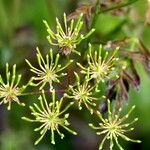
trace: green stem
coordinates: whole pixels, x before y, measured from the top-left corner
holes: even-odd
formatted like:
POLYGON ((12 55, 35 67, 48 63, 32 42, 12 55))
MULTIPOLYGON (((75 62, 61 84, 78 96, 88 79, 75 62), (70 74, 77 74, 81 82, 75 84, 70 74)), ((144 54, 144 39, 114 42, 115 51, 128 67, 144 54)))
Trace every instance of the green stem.
MULTIPOLYGON (((129 0, 128 2, 119 4, 120 5, 116 5, 106 9, 102 10, 100 10, 100 0, 97 0, 95 7, 95 13, 92 15, 94 16, 91 24, 90 29, 94 28, 95 25, 98 18, 100 14, 110 11, 121 8, 128 6, 138 1, 139 0, 129 0)), ((88 43, 89 43, 91 38, 89 40, 88 38, 88 43)))
POLYGON ((99 14, 110 11, 124 7, 128 6, 138 1, 139 0, 130 0, 129 2, 120 4, 106 9, 104 10, 99 11, 98 14, 99 14))
POLYGON ((97 0, 96 4, 95 5, 95 11, 94 15, 91 25, 90 29, 91 27, 91 30, 94 26, 98 17, 100 6, 100 0, 97 0))
MULTIPOLYGON (((70 73, 71 69, 70 71, 70 65, 68 66, 67 75, 67 81, 68 79, 67 83, 68 81, 68 87, 70 83, 70 73)), ((68 55, 67 58, 68 62, 70 59, 70 57, 68 55)))
MULTIPOLYGON (((94 29, 95 24, 97 20, 100 7, 100 0, 97 0, 95 4, 95 11, 93 15, 93 18, 89 27, 89 32, 93 27, 94 29)), ((86 44, 86 49, 88 49, 88 45, 91 41, 92 36, 91 35, 88 39, 87 37, 86 44)))

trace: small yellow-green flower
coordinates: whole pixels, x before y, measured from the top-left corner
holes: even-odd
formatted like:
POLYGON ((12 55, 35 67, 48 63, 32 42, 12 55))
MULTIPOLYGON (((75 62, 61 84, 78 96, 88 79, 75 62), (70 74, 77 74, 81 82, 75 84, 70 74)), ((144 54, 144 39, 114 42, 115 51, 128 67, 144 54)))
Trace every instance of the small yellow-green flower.
POLYGON ((118 60, 119 59, 115 57, 115 52, 116 54, 117 48, 110 56, 108 51, 106 52, 105 53, 104 57, 102 57, 102 46, 101 44, 98 51, 94 51, 94 55, 92 52, 92 48, 90 43, 89 46, 89 54, 87 55, 88 67, 83 66, 79 63, 76 64, 82 69, 81 73, 86 74, 89 67, 90 71, 89 70, 90 76, 91 79, 95 79, 95 80, 98 84, 101 80, 103 82, 106 80, 104 79, 109 79, 112 75, 110 74, 113 74, 113 70, 115 69, 114 66, 117 62, 118 60))
POLYGON ((65 106, 65 108, 61 110, 62 104, 63 99, 61 98, 60 100, 56 101, 55 98, 55 92, 53 89, 52 94, 52 102, 48 103, 45 96, 44 91, 42 91, 43 95, 39 97, 40 102, 40 106, 34 103, 34 107, 30 106, 30 108, 32 112, 31 114, 35 117, 35 119, 31 119, 24 117, 21 118, 23 119, 30 122, 37 122, 41 124, 40 127, 37 128, 33 131, 39 131, 41 136, 40 137, 40 138, 36 140, 35 145, 39 143, 44 136, 47 131, 50 130, 51 134, 51 143, 54 144, 55 144, 54 132, 56 131, 61 137, 62 140, 64 138, 64 134, 60 132, 59 128, 62 127, 71 133, 75 135, 77 134, 77 133, 68 128, 69 124, 69 123, 67 120, 67 119, 69 116, 68 112, 66 115, 65 113, 68 109, 69 107, 73 105, 73 102, 72 102, 65 106))
POLYGON ((120 150, 124 150, 120 144, 119 143, 118 139, 119 137, 127 141, 135 142, 139 143, 142 141, 138 140, 134 140, 126 136, 125 133, 129 132, 135 129, 130 127, 128 127, 138 120, 138 118, 136 118, 132 121, 129 123, 124 122, 126 121, 133 110, 134 110, 135 106, 133 106, 125 116, 121 117, 120 118, 120 113, 122 109, 120 107, 118 114, 112 114, 111 110, 110 109, 110 102, 108 99, 108 118, 104 119, 99 111, 97 111, 97 114, 99 118, 102 122, 101 123, 100 122, 98 127, 96 127, 92 124, 90 122, 89 126, 94 129, 99 130, 97 133, 98 135, 102 135, 105 134, 105 135, 102 141, 99 146, 99 150, 103 149, 104 142, 107 140, 111 141, 110 142, 110 147, 109 145, 110 150, 112 150, 115 142, 116 144, 120 150))
POLYGON ((45 61, 39 50, 39 48, 37 48, 37 58, 39 66, 39 69, 34 67, 27 59, 26 61, 30 67, 31 68, 30 70, 37 75, 36 77, 35 75, 34 80, 39 81, 39 82, 34 85, 41 85, 40 88, 40 90, 43 89, 47 82, 48 84, 49 82, 50 90, 54 89, 53 88, 53 82, 55 82, 60 83, 59 78, 64 76, 68 74, 66 73, 59 73, 63 70, 73 62, 73 60, 69 60, 69 62, 64 66, 60 66, 62 65, 58 64, 60 56, 61 55, 57 54, 55 59, 54 61, 53 51, 54 50, 50 49, 50 53, 46 55, 46 59, 45 61))
POLYGON ((4 103, 4 104, 8 103, 8 105, 7 109, 10 110, 11 108, 11 104, 13 101, 18 103, 19 104, 24 106, 25 105, 24 103, 20 103, 19 99, 18 98, 26 88, 26 87, 32 83, 32 77, 27 84, 22 86, 23 87, 18 87, 19 84, 21 79, 21 75, 16 76, 16 65, 13 65, 12 74, 10 73, 9 68, 8 62, 6 65, 6 84, 1 75, 0 76, 0 99, 3 99, 0 102, 0 104, 4 103))
POLYGON ((93 93, 95 90, 94 91, 95 86, 90 86, 89 81, 89 76, 87 75, 82 83, 80 80, 80 78, 76 72, 75 71, 76 81, 77 85, 75 87, 70 85, 69 88, 70 94, 69 92, 64 94, 64 97, 66 97, 77 101, 78 103, 79 110, 83 109, 82 108, 81 104, 82 106, 82 104, 85 105, 90 111, 92 115, 93 111, 93 110, 91 106, 96 106, 96 103, 92 101, 98 100, 96 99, 98 98, 94 97, 93 93))
POLYGON ((64 12, 64 30, 60 23, 57 17, 56 20, 56 24, 57 22, 56 29, 56 33, 53 32, 50 28, 48 24, 45 20, 43 21, 46 26, 47 30, 47 31, 49 35, 47 38, 50 44, 53 45, 58 46, 60 48, 60 52, 66 55, 68 55, 72 52, 76 53, 76 54, 80 55, 80 52, 76 51, 76 46, 84 39, 85 39, 92 34, 95 30, 95 29, 90 30, 86 35, 80 34, 80 30, 82 29, 83 25, 83 23, 82 18, 83 14, 80 15, 78 20, 77 21, 75 25, 75 21, 72 19, 69 26, 68 25, 66 17, 66 15, 64 12))

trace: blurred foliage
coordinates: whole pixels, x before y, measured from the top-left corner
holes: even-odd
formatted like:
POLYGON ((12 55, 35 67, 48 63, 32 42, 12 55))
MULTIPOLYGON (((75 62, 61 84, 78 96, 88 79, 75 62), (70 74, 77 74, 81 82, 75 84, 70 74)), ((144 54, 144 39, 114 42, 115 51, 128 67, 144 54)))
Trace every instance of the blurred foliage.
MULTIPOLYGON (((5 67, 5 63, 8 62, 12 65, 17 62, 18 68, 18 72, 23 72, 26 78, 23 80, 27 81, 30 75, 24 60, 26 58, 35 59, 34 50, 37 45, 41 47, 45 50, 48 47, 46 38, 46 31, 42 21, 44 18, 48 21, 51 27, 55 27, 54 21, 56 16, 62 19, 64 11, 68 14, 74 11, 78 4, 83 2, 85 3, 94 2, 89 0, 80 1, 76 0, 57 0, 53 1, 49 0, 0 0, 0 71, 3 75, 5 67)), ((97 136, 93 135, 93 131, 89 128, 87 123, 92 120, 92 119, 86 111, 82 113, 75 109, 72 112, 71 121, 74 127, 81 135, 74 137, 66 132, 66 137, 63 142, 56 137, 57 146, 52 146, 50 143, 50 131, 38 146, 33 146, 33 144, 38 135, 35 133, 31 135, 34 125, 27 123, 20 119, 25 114, 29 115, 29 110, 26 108, 21 108, 14 104, 13 111, 7 112, 5 107, 0 106, 0 150, 7 150, 57 150, 62 149, 67 150, 71 149, 78 150, 78 149, 85 150, 96 150, 99 140, 97 136)), ((150 50, 150 26, 145 24, 145 14, 148 6, 146 0, 140 0, 130 6, 130 11, 126 9, 124 14, 116 16, 110 13, 100 14, 95 24, 97 36, 101 43, 105 43, 109 40, 115 40, 122 39, 125 37, 132 36, 139 37, 150 50)), ((150 81, 147 75, 144 71, 141 65, 137 63, 136 67, 141 78, 141 85, 138 93, 132 90, 130 91, 129 102, 128 106, 136 105, 136 110, 133 114, 133 118, 138 116, 139 120, 135 128, 136 134, 131 136, 142 141, 142 143, 137 145, 130 143, 122 143, 127 150, 130 149, 137 149, 141 150, 150 149, 150 145, 149 141, 150 137, 150 122, 149 118, 150 112, 150 94, 149 90, 150 86, 150 81)), ((25 97, 24 101, 29 104, 37 100, 33 98, 25 97)))

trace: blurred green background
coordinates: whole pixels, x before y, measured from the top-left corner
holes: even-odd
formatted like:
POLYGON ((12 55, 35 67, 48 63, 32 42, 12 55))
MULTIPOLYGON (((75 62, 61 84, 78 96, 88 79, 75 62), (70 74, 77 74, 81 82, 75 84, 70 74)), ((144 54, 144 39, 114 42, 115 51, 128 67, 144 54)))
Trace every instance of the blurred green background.
MULTIPOLYGON (((23 73, 25 78, 22 80, 27 81, 30 75, 28 67, 23 59, 27 58, 35 60, 35 47, 37 46, 41 47, 43 51, 46 51, 49 45, 46 39, 47 34, 44 26, 41 20, 46 19, 49 23, 49 24, 53 29, 55 26, 55 17, 62 19, 64 11, 68 14, 74 11, 78 4, 83 2, 84 3, 95 2, 91 0, 78 1, 80 0, 0 0, 0 73, 4 75, 5 65, 7 61, 11 65, 15 63, 17 64, 18 73, 23 73)), ((36 146, 32 145, 39 134, 32 131, 36 125, 21 120, 21 117, 30 113, 27 107, 19 107, 14 103, 11 111, 7 111, 5 106, 0 106, 0 150, 71 150, 97 150, 99 141, 100 141, 99 137, 95 135, 94 131, 89 128, 87 124, 91 119, 91 116, 86 111, 80 112, 76 110, 72 110, 71 121, 72 127, 80 133, 76 136, 69 135, 65 130, 66 136, 64 140, 61 140, 56 135, 56 146, 51 145, 49 133, 47 133, 45 138, 36 146)), ((150 27, 144 24, 146 10, 148 6, 146 0, 140 0, 132 5, 129 13, 124 13, 123 15, 113 16, 109 13, 100 15, 96 23, 96 33, 101 41, 104 41, 121 39, 127 36, 135 36, 140 38, 150 50, 150 27)), ((138 117, 139 120, 131 137, 142 140, 141 144, 128 143, 121 141, 126 150, 150 150, 150 141, 149 143, 150 136, 150 81, 142 66, 137 63, 136 66, 141 78, 141 83, 139 93, 131 89, 130 92, 128 108, 135 104, 136 108, 131 118, 138 117)), ((35 97, 24 97, 22 98, 28 105, 33 103, 35 97)))

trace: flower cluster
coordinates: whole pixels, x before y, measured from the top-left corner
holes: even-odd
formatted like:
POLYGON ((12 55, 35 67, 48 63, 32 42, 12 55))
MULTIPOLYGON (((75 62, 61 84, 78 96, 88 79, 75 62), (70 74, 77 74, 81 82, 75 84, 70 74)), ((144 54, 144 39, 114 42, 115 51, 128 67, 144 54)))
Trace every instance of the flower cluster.
POLYGON ((9 70, 9 66, 7 62, 6 67, 6 84, 1 75, 0 76, 0 99, 3 99, 0 102, 0 104, 4 103, 4 104, 8 103, 8 105, 7 109, 10 110, 11 108, 11 104, 13 101, 18 103, 19 104, 24 106, 25 105, 24 103, 20 103, 19 98, 18 100, 18 96, 21 96, 22 92, 27 88, 27 86, 32 84, 32 77, 27 84, 22 86, 23 87, 18 87, 19 84, 21 79, 21 75, 16 76, 16 65, 13 65, 12 74, 11 74, 9 70))
POLYGON ((82 18, 83 14, 80 15, 76 23, 76 25, 74 19, 72 19, 69 28, 67 22, 66 14, 64 12, 64 24, 65 28, 64 31, 58 19, 57 17, 56 19, 56 23, 57 23, 56 27, 57 33, 54 33, 50 28, 46 20, 43 21, 47 28, 47 33, 48 31, 49 36, 47 36, 47 38, 50 44, 53 45, 58 46, 60 48, 60 52, 63 54, 68 55, 72 52, 76 53, 76 54, 80 55, 80 52, 76 51, 76 46, 84 39, 85 39, 91 35, 95 30, 96 29, 91 29, 86 35, 80 34, 80 31, 83 25, 83 23, 82 18))
POLYGON ((95 86, 90 86, 89 81, 89 75, 86 76, 83 83, 80 80, 80 78, 76 72, 75 73, 77 86, 76 84, 75 87, 71 85, 70 84, 69 89, 70 93, 69 94, 65 93, 64 96, 65 97, 72 99, 77 101, 78 103, 79 110, 83 109, 82 108, 81 104, 82 105, 83 103, 86 107, 86 108, 90 110, 91 114, 93 113, 93 108, 92 110, 91 106, 96 106, 96 103, 92 101, 94 101, 98 99, 93 96, 95 86))
POLYGON ((73 62, 73 60, 69 60, 69 62, 64 66, 60 66, 62 65, 58 64, 60 56, 61 55, 57 54, 55 59, 54 61, 53 51, 54 50, 50 49, 50 53, 46 55, 46 59, 45 61, 39 50, 39 48, 37 48, 37 58, 39 66, 40 69, 35 68, 27 59, 26 61, 30 67, 31 68, 30 70, 37 75, 36 77, 35 75, 34 80, 39 81, 36 85, 35 83, 36 86, 41 85, 39 89, 42 90, 46 84, 47 83, 49 83, 50 88, 50 92, 53 88, 53 87, 52 83, 55 82, 59 83, 59 81, 60 83, 59 78, 68 74, 64 73, 59 74, 59 72, 61 72, 63 70, 73 62))
POLYGON ((114 140, 120 150, 124 150, 120 144, 119 145, 118 138, 120 137, 127 141, 135 142, 139 143, 142 141, 136 140, 131 139, 125 135, 125 133, 131 131, 135 129, 133 128, 127 128, 139 119, 137 118, 135 118, 132 122, 128 123, 124 123, 128 118, 132 111, 134 110, 135 106, 132 107, 126 115, 121 118, 120 115, 120 113, 122 109, 120 108, 117 114, 112 114, 110 107, 110 103, 109 99, 107 102, 108 112, 108 118, 104 119, 99 111, 97 111, 98 118, 103 122, 98 124, 100 125, 97 127, 90 123, 89 126, 94 129, 99 130, 101 130, 96 133, 99 135, 105 134, 105 135, 99 147, 99 150, 103 149, 104 142, 107 140, 111 141, 110 142, 110 150, 112 150, 112 149, 114 145, 114 140))
POLYGON ((118 48, 117 47, 115 51, 114 49, 114 51, 110 56, 107 50, 107 53, 106 51, 104 57, 102 57, 102 46, 101 44, 98 51, 94 51, 94 55, 93 57, 91 44, 89 44, 89 52, 87 56, 88 66, 88 67, 85 67, 83 66, 79 63, 76 64, 82 69, 81 73, 86 74, 89 67, 90 70, 89 73, 90 73, 90 77, 91 79, 95 79, 98 84, 100 81, 103 82, 106 80, 104 79, 108 79, 113 76, 114 76, 118 75, 113 73, 116 71, 112 71, 115 69, 114 66, 117 62, 118 60, 119 59, 115 57, 116 51, 117 53, 118 48))
POLYGON ((64 128, 71 133, 75 135, 77 134, 77 133, 68 128, 69 123, 67 120, 67 119, 69 116, 69 114, 64 114, 68 109, 74 102, 69 103, 63 110, 60 110, 62 106, 62 104, 63 98, 57 101, 55 99, 55 92, 53 89, 52 94, 52 102, 48 103, 45 96, 44 91, 42 91, 43 95, 39 97, 40 105, 40 106, 34 103, 34 107, 30 106, 30 108, 32 112, 31 114, 35 117, 35 119, 31 119, 26 117, 22 117, 22 119, 23 119, 30 122, 36 122, 41 123, 41 126, 35 129, 34 131, 40 131, 40 138, 36 140, 35 145, 39 143, 44 136, 47 131, 50 130, 51 132, 51 143, 54 144, 55 144, 54 134, 55 130, 61 137, 62 140, 64 138, 64 134, 62 134, 59 130, 59 126, 63 127, 64 128))
MULTIPOLYGON (((16 65, 13 65, 12 74, 9 70, 9 65, 6 63, 6 83, 0 74, 0 105, 3 103, 8 103, 8 110, 11 110, 11 103, 14 102, 24 106, 26 104, 20 102, 18 97, 25 95, 41 94, 38 99, 40 104, 35 103, 29 107, 31 111, 31 116, 34 118, 22 117, 26 121, 39 123, 38 127, 33 130, 36 131, 40 134, 39 138, 35 141, 35 145, 40 142, 49 130, 51 134, 51 143, 55 145, 55 131, 63 140, 64 136, 60 129, 62 127, 75 136, 76 132, 69 128, 70 123, 68 121, 69 113, 65 113, 76 101, 78 105, 78 109, 80 110, 84 107, 92 114, 96 114, 101 122, 98 126, 95 126, 91 123, 88 125, 92 128, 98 130, 97 135, 105 135, 99 146, 99 150, 103 149, 105 141, 109 140, 110 144, 109 148, 112 150, 115 143, 120 150, 124 150, 119 143, 118 138, 122 138, 127 141, 140 143, 142 141, 131 139, 125 135, 125 133, 133 130, 130 126, 138 120, 138 117, 129 123, 125 122, 135 107, 134 105, 124 117, 120 117, 121 107, 121 100, 123 99, 128 100, 129 85, 137 89, 140 83, 140 79, 133 62, 137 61, 142 63, 146 71, 150 76, 150 53, 141 42, 139 46, 141 50, 138 52, 122 50, 122 46, 129 41, 125 39, 120 41, 109 41, 103 48, 101 44, 98 49, 95 50, 91 47, 97 48, 94 40, 88 37, 96 30, 91 28, 94 26, 98 13, 96 8, 95 11, 95 16, 91 16, 93 5, 83 5, 68 17, 68 21, 65 12, 64 15, 64 25, 61 25, 58 19, 56 17, 56 32, 53 32, 46 21, 43 21, 46 27, 48 34, 47 38, 50 45, 58 47, 60 53, 66 55, 68 59, 62 62, 63 55, 61 59, 58 52, 55 57, 52 49, 50 49, 48 54, 44 57, 38 47, 36 48, 37 66, 32 65, 30 61, 26 59, 26 61, 32 73, 34 74, 27 84, 20 87, 18 86, 21 79, 21 75, 16 76, 16 65), (78 72, 74 66, 71 71, 69 65, 74 61, 67 56, 72 53, 81 55, 80 51, 77 50, 77 46, 86 38, 88 38, 83 45, 88 47, 88 42, 89 44, 89 49, 85 49, 85 53, 87 56, 85 62, 81 57, 81 63, 77 62, 78 67, 81 71, 78 72), (60 78, 68 75, 68 81, 70 81, 70 75, 74 73, 75 77, 71 79, 76 81, 71 85, 67 84, 64 89, 61 90, 63 96, 58 100, 56 100, 56 89, 53 83, 60 83, 60 78), (97 105, 99 102, 100 97, 98 93, 99 91, 100 83, 107 81, 107 88, 103 97, 104 101, 100 105, 98 112, 97 105), (30 85, 38 87, 38 91, 29 93, 23 93, 23 91, 30 85), (85 17, 86 27, 90 29, 84 36, 81 32, 83 27, 83 12, 85 17), (115 111, 112 113, 109 99, 110 100, 115 100, 116 104, 115 111), (45 93, 48 93, 53 97, 49 103, 46 98, 45 93), (104 118, 101 113, 108 112, 107 118, 104 118), (44 90, 48 84, 49 90, 45 92, 44 90), (93 21, 89 23, 89 18, 93 17, 93 21), (121 59, 119 62, 117 57, 118 53, 121 59), (63 101, 65 99, 69 99, 69 103, 63 101), (131 74, 126 70, 130 68, 131 74), (61 107, 65 102, 65 107, 61 107), (78 18, 77 21, 73 19, 78 18), (92 45, 89 42, 93 43, 92 45)), ((99 6, 100 0, 95 4, 99 6)))

